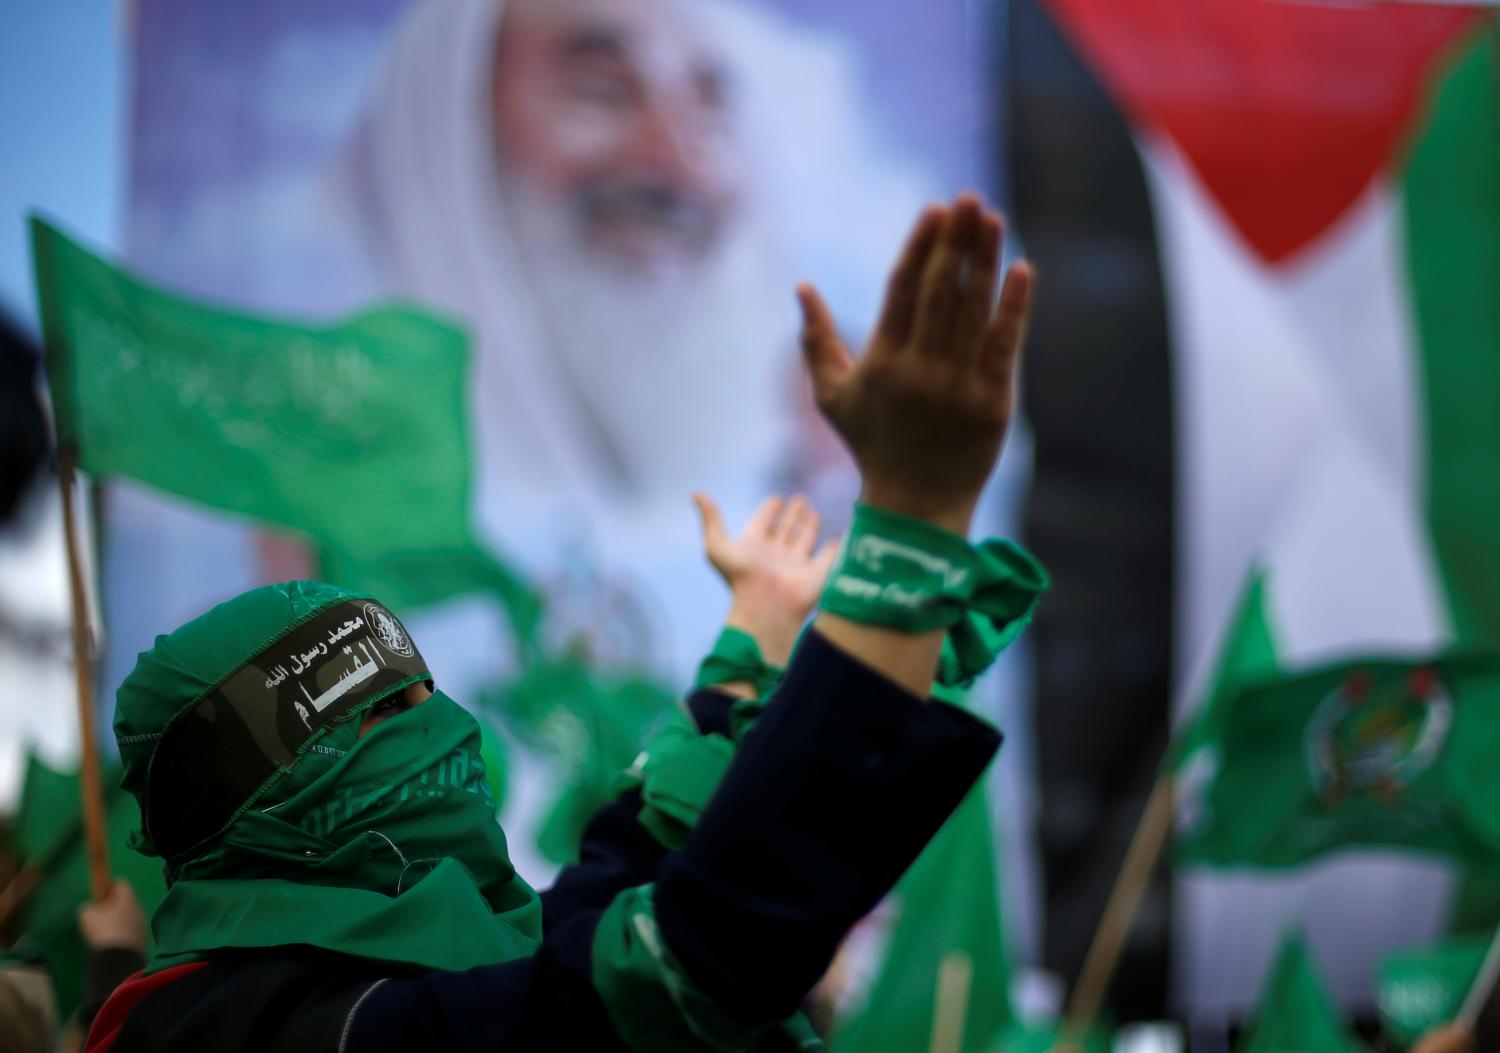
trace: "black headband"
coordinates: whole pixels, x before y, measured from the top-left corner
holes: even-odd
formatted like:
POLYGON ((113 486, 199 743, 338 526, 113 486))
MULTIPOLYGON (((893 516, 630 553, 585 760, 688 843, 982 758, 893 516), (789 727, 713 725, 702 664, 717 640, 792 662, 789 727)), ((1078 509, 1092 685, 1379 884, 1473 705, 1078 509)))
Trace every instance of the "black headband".
POLYGON ((290 767, 313 738, 340 720, 414 682, 430 678, 426 665, 398 619, 378 603, 359 598, 324 609, 272 642, 171 719, 151 757, 142 811, 146 835, 169 862, 220 833, 279 774, 290 767))

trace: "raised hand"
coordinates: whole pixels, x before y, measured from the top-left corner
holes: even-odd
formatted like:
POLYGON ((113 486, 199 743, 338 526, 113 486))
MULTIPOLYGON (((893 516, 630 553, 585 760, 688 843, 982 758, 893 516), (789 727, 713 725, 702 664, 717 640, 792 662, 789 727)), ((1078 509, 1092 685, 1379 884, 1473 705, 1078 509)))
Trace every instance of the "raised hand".
POLYGON ((950 207, 932 206, 921 214, 891 275, 881 317, 864 355, 856 361, 838 335, 829 309, 811 284, 797 287, 804 320, 802 343, 817 404, 848 445, 863 477, 864 502, 925 519, 960 533, 967 530, 978 496, 995 465, 1012 415, 1014 381, 1034 284, 1034 273, 1026 262, 1011 267, 992 313, 1002 237, 1002 218, 984 209, 976 196, 965 194, 950 207))
POLYGON ((818 547, 821 518, 804 497, 797 496, 788 501, 774 496, 766 499, 756 510, 739 538, 730 536, 717 505, 704 494, 693 495, 701 517, 705 554, 730 587, 733 597, 727 623, 755 637, 764 657, 774 665, 786 664, 799 631, 818 600, 836 554, 837 542, 831 539, 818 547))

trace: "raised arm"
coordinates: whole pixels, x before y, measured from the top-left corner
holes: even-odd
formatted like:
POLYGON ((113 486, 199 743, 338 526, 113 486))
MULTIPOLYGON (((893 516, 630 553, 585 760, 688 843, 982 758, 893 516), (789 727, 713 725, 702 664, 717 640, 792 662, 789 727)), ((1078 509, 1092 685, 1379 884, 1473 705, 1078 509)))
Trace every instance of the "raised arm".
MULTIPOLYGON (((1035 278, 1027 263, 1011 266, 993 312, 1002 234, 1002 219, 965 194, 951 208, 931 207, 921 215, 891 276, 882 315, 864 355, 856 361, 838 335, 829 309, 811 284, 797 289, 804 319, 802 342, 817 404, 848 446, 862 474, 862 504, 913 518, 958 535, 967 535, 979 496, 996 463, 1012 416, 1015 379, 1035 278)), ((857 622, 824 611, 816 621, 817 630, 840 648, 919 696, 927 695, 942 644, 942 630, 914 634, 857 622)))
POLYGON ((623 890, 603 909, 580 909, 549 930, 536 957, 499 966, 390 981, 353 1013, 346 1031, 351 1051, 405 1048, 416 1042, 457 1050, 582 1048, 681 1053, 705 1049, 754 1050, 786 1021, 828 964, 842 936, 889 890, 978 779, 999 745, 999 732, 956 706, 927 703, 946 627, 971 606, 1021 625, 1045 579, 1028 559, 1019 578, 997 557, 970 547, 963 538, 1010 418, 1011 387, 1033 279, 1028 267, 1013 267, 992 315, 1001 222, 970 196, 923 214, 898 265, 874 340, 858 363, 839 342, 826 307, 808 286, 799 290, 806 316, 805 345, 819 403, 846 439, 864 477, 863 499, 824 594, 825 607, 754 726, 741 737, 721 782, 679 851, 666 854, 653 885, 623 890))

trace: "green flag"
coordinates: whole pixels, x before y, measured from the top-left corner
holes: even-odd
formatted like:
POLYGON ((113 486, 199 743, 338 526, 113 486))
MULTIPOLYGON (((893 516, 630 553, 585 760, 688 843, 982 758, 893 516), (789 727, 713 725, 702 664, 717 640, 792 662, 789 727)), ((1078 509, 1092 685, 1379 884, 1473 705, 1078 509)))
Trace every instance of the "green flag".
POLYGON ((1387 845, 1437 853, 1463 860, 1500 860, 1500 725, 1500 662, 1492 656, 1451 654, 1424 663, 1386 659, 1346 662, 1241 688, 1227 697, 1200 734, 1181 775, 1178 854, 1183 861, 1222 865, 1289 866, 1348 845, 1387 845))
POLYGON ((538 657, 518 677, 479 695, 479 707, 491 713, 522 743, 559 760, 561 770, 557 793, 537 835, 538 850, 547 858, 560 863, 576 862, 581 835, 596 811, 618 794, 620 773, 629 767, 652 732, 677 712, 673 693, 643 675, 604 672, 591 667, 583 654, 568 650, 558 657, 538 657))
POLYGON ((1362 1048, 1346 1031, 1340 1013, 1332 1003, 1325 984, 1303 942, 1298 936, 1289 934, 1284 940, 1265 985, 1253 1025, 1247 1029, 1237 1046, 1237 1053, 1362 1053, 1362 1048))
POLYGON ((837 1031, 831 1046, 834 1053, 975 1053, 988 1049, 1015 1021, 1010 999, 1008 960, 1004 944, 993 838, 982 783, 968 795, 895 890, 900 913, 884 955, 884 963, 862 1012, 837 1031))
POLYGON ((1377 971, 1374 994, 1377 1011, 1386 1032, 1403 1046, 1413 1045, 1426 1031, 1455 1020, 1480 971, 1492 937, 1486 936, 1449 942, 1417 950, 1402 951, 1383 960, 1377 971))
MULTIPOLYGON (((27 901, 23 931, 15 950, 39 955, 53 975, 60 1019, 70 1015, 81 1002, 85 953, 77 922, 77 910, 91 895, 88 859, 82 828, 77 774, 55 770, 30 755, 14 822, 17 847, 26 863, 42 870, 40 881, 27 901)), ((118 785, 118 773, 104 772, 108 848, 113 876, 130 883, 148 919, 164 895, 165 887, 160 861, 143 856, 129 848, 129 837, 140 821, 135 803, 118 785)))
POLYGON ((531 592, 477 544, 470 524, 471 471, 466 408, 467 346, 461 330, 410 309, 384 306, 328 327, 308 327, 215 309, 159 290, 81 248, 43 220, 32 217, 33 251, 59 442, 76 450, 80 468, 96 476, 126 476, 174 495, 309 535, 323 556, 325 573, 343 585, 379 591, 392 606, 412 607, 464 592, 487 591, 500 599, 520 632, 529 636, 537 611, 531 592))
POLYGON ((1389 467, 1348 436, 1310 462, 1306 478, 1272 528, 1204 681, 1202 709, 1169 760, 1178 775, 1178 855, 1182 861, 1228 866, 1290 866, 1346 845, 1378 845, 1408 848, 1470 861, 1500 861, 1500 767, 1491 763, 1500 748, 1500 652, 1463 643, 1453 630, 1425 527, 1391 480, 1389 467))

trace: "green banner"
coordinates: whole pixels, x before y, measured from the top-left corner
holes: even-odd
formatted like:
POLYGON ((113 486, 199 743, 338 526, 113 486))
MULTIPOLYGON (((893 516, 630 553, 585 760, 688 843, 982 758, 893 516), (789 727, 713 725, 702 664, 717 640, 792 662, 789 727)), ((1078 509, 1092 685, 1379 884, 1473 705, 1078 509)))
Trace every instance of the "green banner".
MULTIPOLYGON (((15 844, 24 862, 41 870, 41 879, 26 904, 23 932, 13 950, 20 955, 36 954, 45 962, 53 978, 60 1017, 69 1016, 81 1002, 86 954, 77 922, 77 911, 91 896, 88 856, 82 829, 80 789, 76 773, 54 770, 34 756, 28 756, 25 779, 14 820, 15 844)), ((108 855, 113 877, 129 882, 148 919, 166 892, 160 861, 141 855, 129 847, 130 833, 138 826, 139 816, 134 800, 119 787, 118 771, 104 770, 108 855)))
POLYGON ((1377 1011, 1385 1030, 1402 1045, 1412 1045, 1424 1033, 1454 1020, 1479 973, 1490 942, 1489 935, 1395 954, 1383 960, 1377 972, 1374 994, 1377 1011))
POLYGON ((902 880, 896 891, 900 914, 884 956, 885 961, 862 1013, 837 1030, 830 1048, 836 1053, 903 1053, 930 1049, 938 1015, 947 1018, 935 1030, 952 1043, 942 1048, 969 1053, 987 1050, 1016 1023, 1009 992, 1009 962, 1004 945, 994 841, 982 783, 968 796, 902 880))
POLYGON ((1216 698, 1191 734, 1179 772, 1179 857, 1184 861, 1220 865, 1291 866, 1337 848, 1353 845, 1387 845, 1435 853, 1462 860, 1500 860, 1500 736, 1500 660, 1488 655, 1453 654, 1423 663, 1385 659, 1342 663, 1303 674, 1262 679, 1216 698))
POLYGON ((326 576, 348 587, 375 590, 392 606, 411 607, 468 591, 496 594, 521 632, 529 634, 537 609, 530 591, 477 545, 470 522, 471 468, 466 401, 468 348, 460 329, 407 308, 381 307, 327 327, 302 326, 218 309, 161 291, 83 249, 40 218, 31 218, 36 274, 59 442, 76 450, 80 468, 98 477, 123 476, 201 504, 307 534, 320 550, 326 576))

